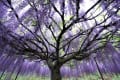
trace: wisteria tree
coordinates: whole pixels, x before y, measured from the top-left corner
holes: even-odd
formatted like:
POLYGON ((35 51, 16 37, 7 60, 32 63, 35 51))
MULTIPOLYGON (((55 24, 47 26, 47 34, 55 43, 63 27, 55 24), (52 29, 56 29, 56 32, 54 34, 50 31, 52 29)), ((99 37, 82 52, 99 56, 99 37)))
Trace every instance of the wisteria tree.
POLYGON ((21 0, 20 2, 16 0, 0 0, 0 49, 1 53, 5 54, 7 56, 16 55, 21 56, 26 59, 37 60, 45 61, 47 64, 51 72, 51 80, 61 80, 62 78, 60 71, 61 67, 67 62, 71 61, 72 60, 76 60, 80 61, 88 57, 93 54, 94 54, 99 50, 104 49, 105 45, 109 43, 115 44, 115 47, 119 46, 116 44, 120 41, 117 41, 113 38, 119 38, 120 30, 119 23, 120 25, 120 10, 119 12, 120 6, 120 1, 118 0, 21 0), (1 51, 7 50, 4 52, 1 51), (17 7, 15 6, 20 5, 17 7))

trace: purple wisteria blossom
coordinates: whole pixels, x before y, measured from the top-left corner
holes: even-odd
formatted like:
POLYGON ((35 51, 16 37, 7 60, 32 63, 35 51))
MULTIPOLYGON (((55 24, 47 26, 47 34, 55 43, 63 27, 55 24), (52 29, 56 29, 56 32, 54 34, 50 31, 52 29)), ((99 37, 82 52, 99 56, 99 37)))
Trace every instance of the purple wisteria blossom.
POLYGON ((16 74, 15 80, 17 79, 19 74, 23 75, 36 73, 38 75, 46 76, 50 76, 50 80, 60 80, 64 77, 69 77, 73 76, 77 78, 83 74, 93 73, 98 71, 102 79, 104 79, 102 73, 110 72, 120 73, 120 67, 119 69, 120 59, 119 60, 120 55, 120 1, 118 0, 0 0, 0 66, 1 73, 0 78, 1 80, 4 74, 8 73, 4 80, 10 80, 15 72, 16 74))

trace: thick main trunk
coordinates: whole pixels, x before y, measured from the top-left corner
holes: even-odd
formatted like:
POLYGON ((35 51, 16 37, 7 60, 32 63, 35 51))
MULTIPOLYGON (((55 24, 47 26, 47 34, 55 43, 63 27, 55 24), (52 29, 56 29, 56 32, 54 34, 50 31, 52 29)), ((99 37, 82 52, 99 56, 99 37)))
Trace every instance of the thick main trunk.
POLYGON ((53 61, 50 59, 49 58, 47 62, 50 72, 51 70, 51 77, 50 75, 51 79, 52 80, 62 80, 62 76, 60 70, 63 64, 64 63, 62 63, 57 60, 58 61, 53 61))
POLYGON ((51 70, 51 80, 62 80, 61 72, 60 71, 60 67, 57 66, 55 67, 49 70, 51 70))

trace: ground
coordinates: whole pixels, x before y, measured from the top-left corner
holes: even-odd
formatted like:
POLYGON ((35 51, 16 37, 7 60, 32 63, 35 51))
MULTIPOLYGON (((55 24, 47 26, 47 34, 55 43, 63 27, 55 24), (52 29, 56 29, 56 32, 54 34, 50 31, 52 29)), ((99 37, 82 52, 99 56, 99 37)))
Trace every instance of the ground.
MULTIPOLYGON (((69 77, 65 77, 61 80, 101 80, 100 76, 97 74, 90 74, 88 75, 84 75, 80 77, 73 77, 67 78, 69 77)), ((44 77, 38 76, 31 74, 33 75, 19 75, 17 79, 18 80, 50 80, 50 78, 48 77, 44 77)), ((119 75, 111 74, 104 74, 104 79, 107 80, 120 80, 120 73, 119 75)), ((14 74, 15 75, 14 73, 11 80, 14 80, 15 78, 14 74)), ((5 75, 4 75, 1 80, 5 80, 5 75)))

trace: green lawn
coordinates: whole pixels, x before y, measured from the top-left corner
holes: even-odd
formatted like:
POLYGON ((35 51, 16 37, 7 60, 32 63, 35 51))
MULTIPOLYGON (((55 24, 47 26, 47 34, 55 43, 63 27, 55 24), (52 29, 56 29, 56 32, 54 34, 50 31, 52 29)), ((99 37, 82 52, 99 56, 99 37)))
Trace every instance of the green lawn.
MULTIPOLYGON (((65 80, 101 80, 101 77, 99 75, 95 74, 90 74, 92 75, 84 75, 78 78, 79 77, 75 77, 67 78, 68 77, 62 79, 65 80)), ((34 75, 19 75, 17 79, 18 80, 50 80, 50 78, 48 77, 42 77, 34 75)), ((120 73, 119 75, 115 75, 105 74, 104 77, 105 80, 120 80, 120 73)), ((6 75, 10 75, 8 74, 7 74, 3 76, 1 80, 6 80, 6 75)), ((15 73, 14 75, 13 73, 12 78, 11 80, 15 80, 15 73)))

